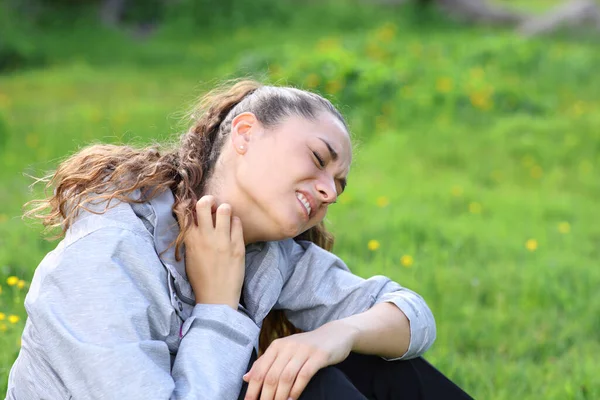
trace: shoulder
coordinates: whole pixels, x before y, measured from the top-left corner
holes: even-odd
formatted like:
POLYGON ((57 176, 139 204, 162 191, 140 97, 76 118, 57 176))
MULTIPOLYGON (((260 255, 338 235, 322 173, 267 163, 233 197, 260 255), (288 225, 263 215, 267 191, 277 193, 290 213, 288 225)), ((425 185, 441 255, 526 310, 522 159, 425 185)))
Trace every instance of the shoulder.
POLYGON ((313 267, 319 265, 330 265, 337 262, 340 259, 334 254, 309 241, 293 239, 287 239, 281 241, 275 242, 281 258, 280 267, 285 282, 290 276, 296 267, 300 265, 309 264, 313 267))
POLYGON ((53 297, 60 295, 70 296, 79 291, 92 293, 97 292, 107 293, 133 289, 135 291, 162 286, 167 280, 167 273, 159 259, 150 236, 146 233, 128 225, 126 220, 121 223, 108 222, 101 216, 93 215, 88 218, 77 221, 74 228, 52 252, 48 253, 36 269, 27 298, 27 303, 32 304, 39 296, 53 292, 53 297))

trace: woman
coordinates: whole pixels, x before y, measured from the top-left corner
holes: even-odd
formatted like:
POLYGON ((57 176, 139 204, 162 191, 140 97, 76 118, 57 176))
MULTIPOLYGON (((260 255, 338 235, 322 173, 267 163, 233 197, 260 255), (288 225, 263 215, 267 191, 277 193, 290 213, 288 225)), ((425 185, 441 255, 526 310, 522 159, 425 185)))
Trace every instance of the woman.
MULTIPOLYGON (((37 268, 25 304, 28 314, 20 353, 10 374, 7 399, 62 398, 157 399, 233 399, 364 398, 383 386, 391 397, 402 395, 392 384, 395 378, 367 377, 361 369, 390 372, 409 367, 402 392, 424 391, 424 380, 414 383, 418 368, 406 362, 389 362, 377 357, 360 358, 359 353, 395 360, 415 359, 425 352, 436 338, 433 315, 421 297, 381 275, 365 280, 351 274, 343 262, 328 251, 333 241, 321 224, 328 208, 344 190, 351 161, 351 144, 346 122, 330 102, 317 95, 291 88, 264 86, 252 81, 242 81, 205 96, 193 116, 193 125, 175 148, 162 152, 150 148, 139 150, 123 146, 91 146, 62 163, 48 182, 55 192, 29 212, 50 227, 60 227, 66 236, 37 268), (255 361, 260 329, 261 356, 255 361)), ((424 375, 435 376, 433 368, 424 375)))

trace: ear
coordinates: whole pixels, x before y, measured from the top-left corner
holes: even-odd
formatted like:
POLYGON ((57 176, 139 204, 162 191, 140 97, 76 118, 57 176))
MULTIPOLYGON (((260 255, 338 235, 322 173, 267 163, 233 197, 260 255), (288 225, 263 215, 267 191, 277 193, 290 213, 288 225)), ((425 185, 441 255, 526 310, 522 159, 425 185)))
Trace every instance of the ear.
POLYGON ((231 129, 231 142, 236 152, 240 154, 244 154, 247 151, 250 140, 253 135, 258 128, 260 124, 258 120, 254 114, 250 112, 245 112, 238 115, 232 120, 231 129))

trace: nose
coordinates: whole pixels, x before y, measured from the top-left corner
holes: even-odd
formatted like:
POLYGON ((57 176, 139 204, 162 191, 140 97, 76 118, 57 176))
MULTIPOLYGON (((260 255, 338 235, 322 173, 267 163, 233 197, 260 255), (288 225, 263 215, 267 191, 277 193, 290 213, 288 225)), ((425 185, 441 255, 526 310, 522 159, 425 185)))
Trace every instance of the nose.
POLYGON ((335 182, 331 177, 323 177, 317 181, 316 186, 316 190, 318 194, 319 198, 321 202, 330 204, 336 201, 337 197, 337 192, 335 182))

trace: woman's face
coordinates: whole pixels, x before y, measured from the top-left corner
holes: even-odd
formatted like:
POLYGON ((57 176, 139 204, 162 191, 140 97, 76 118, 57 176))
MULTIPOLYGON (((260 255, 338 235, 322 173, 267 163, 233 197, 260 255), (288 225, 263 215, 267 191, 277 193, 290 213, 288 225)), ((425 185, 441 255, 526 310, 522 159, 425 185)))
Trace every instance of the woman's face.
POLYGON ((329 205, 335 202, 338 196, 343 192, 352 157, 350 138, 342 122, 329 113, 323 112, 314 121, 298 116, 287 117, 274 127, 267 129, 249 112, 236 117, 232 124, 231 144, 235 151, 236 166, 234 179, 237 187, 237 197, 244 201, 242 218, 244 233, 255 241, 278 240, 294 237, 314 226, 324 219, 329 205))

